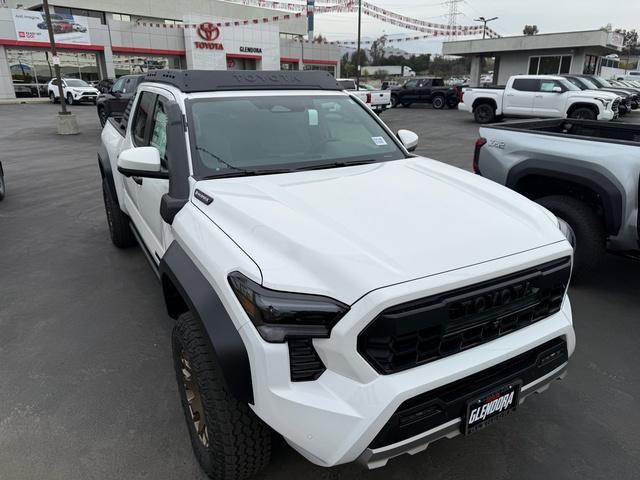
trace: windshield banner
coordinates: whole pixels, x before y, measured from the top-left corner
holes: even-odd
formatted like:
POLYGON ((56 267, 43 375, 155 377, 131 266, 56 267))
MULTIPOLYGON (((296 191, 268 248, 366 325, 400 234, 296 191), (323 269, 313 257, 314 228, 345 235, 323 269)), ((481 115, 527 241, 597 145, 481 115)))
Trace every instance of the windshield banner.
MULTIPOLYGON (((55 41, 60 43, 73 44, 90 44, 90 39, 88 21, 88 17, 83 17, 65 14, 55 13, 51 13, 51 18, 55 41)), ((48 31, 44 13, 40 12, 20 9, 13 9, 12 12, 17 40, 27 42, 40 42, 49 43, 48 31)))

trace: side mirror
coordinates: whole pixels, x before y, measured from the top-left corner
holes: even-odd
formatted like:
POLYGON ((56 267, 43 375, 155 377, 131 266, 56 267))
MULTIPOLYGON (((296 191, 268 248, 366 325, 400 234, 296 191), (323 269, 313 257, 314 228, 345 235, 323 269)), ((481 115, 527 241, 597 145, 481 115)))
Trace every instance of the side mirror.
POLYGON ((148 146, 150 147, 140 147, 123 150, 117 160, 118 171, 126 177, 136 176, 150 178, 168 178, 167 172, 162 172, 160 154, 157 148, 148 146))
POLYGON ((555 93, 563 93, 563 89, 561 87, 557 86, 556 86, 552 88, 552 92, 555 93))
POLYGON ((418 145, 419 136, 412 131, 403 129, 397 132, 397 136, 400 141, 405 147, 409 152, 415 151, 418 145))

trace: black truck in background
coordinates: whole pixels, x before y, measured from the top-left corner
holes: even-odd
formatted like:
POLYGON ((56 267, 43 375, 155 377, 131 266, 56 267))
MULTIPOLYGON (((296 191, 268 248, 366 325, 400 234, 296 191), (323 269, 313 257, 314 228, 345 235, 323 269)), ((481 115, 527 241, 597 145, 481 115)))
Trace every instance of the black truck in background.
POLYGON ((392 109, 400 105, 406 108, 410 107, 413 103, 425 103, 432 104, 433 108, 438 109, 442 109, 446 106, 452 108, 456 108, 460 100, 460 89, 456 87, 452 87, 446 86, 444 80, 440 78, 425 77, 427 78, 414 78, 409 80, 402 85, 391 89, 391 101, 392 109))
POLYGON ((138 85, 142 82, 144 75, 126 75, 119 78, 108 91, 100 95, 97 100, 97 112, 102 126, 104 126, 110 116, 117 118, 123 115, 129 101, 134 97, 138 85))

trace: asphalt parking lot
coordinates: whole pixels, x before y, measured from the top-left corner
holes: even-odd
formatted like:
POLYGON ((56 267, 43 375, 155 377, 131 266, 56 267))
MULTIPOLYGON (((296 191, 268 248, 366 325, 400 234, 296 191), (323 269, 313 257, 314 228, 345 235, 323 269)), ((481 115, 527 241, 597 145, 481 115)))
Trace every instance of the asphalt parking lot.
MULTIPOLYGON (((54 118, 58 105, 17 105, 0 107, 0 157, 4 166, 8 195, 0 205, 0 479, 205 479, 193 457, 179 402, 171 361, 170 338, 172 323, 164 311, 159 284, 139 249, 120 251, 111 245, 104 213, 96 155, 100 129, 94 106, 74 106, 83 133, 72 137, 56 136, 54 118)), ((270 479, 449 479, 640 479, 640 314, 640 263, 610 255, 592 280, 570 289, 578 344, 567 378, 542 395, 531 398, 516 414, 472 436, 436 442, 420 455, 396 458, 384 469, 368 472, 353 464, 325 470, 310 464, 282 442, 276 443, 272 464, 261 478, 270 479)), ((426 107, 386 111, 382 117, 393 129, 410 128, 421 136, 419 153, 466 169, 470 168, 478 127, 470 116, 453 110, 436 111, 426 107)), ((640 110, 626 120, 640 123, 640 110)))

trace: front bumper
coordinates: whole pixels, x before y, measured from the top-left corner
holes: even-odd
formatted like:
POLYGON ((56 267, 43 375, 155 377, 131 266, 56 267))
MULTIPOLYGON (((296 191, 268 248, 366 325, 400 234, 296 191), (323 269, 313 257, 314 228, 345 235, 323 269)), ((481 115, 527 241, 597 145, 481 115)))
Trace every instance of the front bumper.
POLYGON ((79 102, 82 101, 89 101, 96 102, 99 94, 95 93, 88 92, 76 93, 74 91, 73 96, 74 100, 79 102))
MULTIPOLYGON (((392 458, 404 454, 414 455, 423 451, 428 447, 430 443, 443 438, 453 438, 461 434, 461 428, 462 418, 457 418, 417 436, 398 443, 377 449, 367 448, 357 460, 361 464, 370 469, 382 467, 392 458)), ((551 384, 556 380, 562 379, 566 376, 567 362, 550 373, 529 384, 522 387, 519 404, 521 405, 528 397, 535 393, 541 393, 548 389, 551 384)))
MULTIPOLYGON (((483 281, 569 255, 566 243, 562 242, 513 256, 418 280, 373 291, 354 304, 349 312, 334 328, 329 339, 315 339, 313 344, 327 369, 318 380, 307 382, 290 382, 288 346, 284 344, 268 344, 262 340, 252 324, 246 322, 240 331, 250 356, 255 401, 254 410, 267 424, 283 436, 291 446, 313 463, 323 466, 330 466, 359 460, 371 467, 382 466, 388 459, 405 452, 416 453, 437 438, 458 435, 460 419, 452 420, 404 441, 379 448, 369 447, 404 402, 489 369, 557 338, 565 339, 568 357, 575 349, 575 337, 572 325, 570 302, 566 297, 559 312, 527 327, 471 349, 414 368, 390 375, 379 375, 357 351, 357 337, 364 327, 384 309, 399 303, 454 289, 474 281, 483 281)), ((537 386, 537 380, 524 386, 523 395, 546 388, 546 384, 537 386)))
POLYGON ((612 111, 608 110, 604 110, 606 111, 602 111, 597 117, 597 120, 604 121, 609 121, 615 119, 618 115, 612 111))

